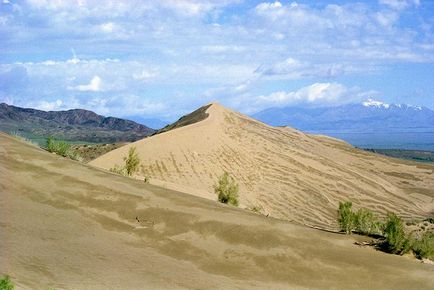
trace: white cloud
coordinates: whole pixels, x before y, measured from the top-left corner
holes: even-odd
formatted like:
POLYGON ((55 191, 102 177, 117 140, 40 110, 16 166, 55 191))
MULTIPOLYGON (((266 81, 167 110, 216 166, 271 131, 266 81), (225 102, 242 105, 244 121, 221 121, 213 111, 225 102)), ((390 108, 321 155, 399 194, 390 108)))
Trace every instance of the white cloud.
POLYGON ((386 5, 393 9, 400 10, 405 9, 413 5, 415 6, 419 6, 420 5, 420 1, 418 0, 379 0, 379 3, 385 5, 386 5))
POLYGON ((34 105, 35 108, 41 110, 47 111, 58 110, 61 108, 63 103, 62 100, 56 99, 58 100, 52 101, 41 101, 34 105))
POLYGON ((239 99, 236 106, 240 107, 245 106, 243 110, 247 113, 253 113, 271 107, 283 107, 296 104, 313 105, 334 105, 367 99, 365 98, 371 96, 378 94, 376 91, 363 91, 357 87, 347 87, 339 83, 315 83, 311 85, 301 88, 295 91, 280 91, 274 92, 268 95, 252 96, 245 96, 239 99))
POLYGON ((135 73, 132 75, 133 79, 143 82, 146 82, 154 78, 158 75, 158 71, 154 70, 148 70, 142 69, 140 73, 135 73))
POLYGON ((83 85, 79 85, 71 87, 68 87, 68 89, 73 90, 84 91, 88 91, 97 92, 102 90, 101 85, 101 79, 100 77, 96 75, 91 80, 89 84, 83 85))

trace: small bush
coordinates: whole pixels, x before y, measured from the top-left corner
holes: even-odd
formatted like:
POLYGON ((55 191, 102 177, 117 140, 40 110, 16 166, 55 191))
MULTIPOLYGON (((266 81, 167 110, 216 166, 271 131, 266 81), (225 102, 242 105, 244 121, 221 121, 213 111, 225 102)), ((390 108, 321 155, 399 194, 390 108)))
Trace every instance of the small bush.
POLYGON ((381 224, 377 218, 374 214, 374 213, 367 209, 363 208, 360 208, 355 214, 354 218, 355 224, 355 228, 358 233, 368 235, 376 234, 380 234, 381 232, 381 224))
POLYGON ((108 170, 111 172, 125 176, 127 176, 127 173, 124 167, 120 166, 116 164, 116 165, 108 170))
POLYGON ((239 202, 238 201, 238 192, 239 190, 238 185, 233 178, 229 176, 229 175, 226 171, 219 179, 217 184, 214 187, 215 192, 218 196, 218 200, 223 203, 230 204, 234 206, 238 206, 239 202))
POLYGON ((415 254, 419 259, 426 258, 434 258, 434 234, 429 232, 425 232, 420 239, 416 240, 413 245, 413 251, 415 254))
POLYGON ((14 286, 8 275, 6 275, 0 278, 0 290, 13 290, 14 288, 14 286))
POLYGON ((137 152, 136 151, 136 147, 132 147, 129 149, 128 156, 126 157, 124 157, 125 165, 125 169, 128 176, 130 176, 134 173, 137 172, 140 164, 140 160, 137 152))
POLYGON ((348 201, 343 203, 341 202, 339 203, 338 216, 338 222, 340 226, 341 231, 345 232, 346 234, 350 234, 355 228, 355 215, 352 210, 352 202, 348 201))
MULTIPOLYGON (((137 152, 136 151, 136 147, 131 147, 129 150, 128 156, 127 156, 123 158, 125 163, 124 166, 120 166, 116 164, 115 166, 109 169, 109 171, 122 175, 126 176, 130 176, 135 173, 138 169, 140 164, 140 160, 137 152)), ((149 178, 145 177, 144 182, 149 182, 149 178)))
POLYGON ((396 254, 404 254, 408 252, 412 247, 412 242, 410 238, 405 235, 404 228, 404 224, 401 218, 397 216, 397 215, 393 213, 389 213, 384 227, 384 234, 386 238, 386 245, 389 252, 396 254))
POLYGON ((48 137, 46 141, 46 147, 47 151, 63 156, 74 160, 81 161, 81 158, 78 153, 74 152, 72 149, 70 144, 64 141, 57 141, 52 137, 48 137))

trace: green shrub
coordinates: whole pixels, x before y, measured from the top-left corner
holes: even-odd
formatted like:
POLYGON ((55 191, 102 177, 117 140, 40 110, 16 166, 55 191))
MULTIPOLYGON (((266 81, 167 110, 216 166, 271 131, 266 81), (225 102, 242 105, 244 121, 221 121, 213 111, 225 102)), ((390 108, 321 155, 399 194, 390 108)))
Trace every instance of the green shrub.
POLYGON ((13 290, 14 288, 14 286, 8 275, 6 275, 0 278, 0 290, 13 290))
MULTIPOLYGON (((131 147, 129 150, 128 156, 127 156, 123 158, 125 163, 122 167, 116 164, 115 166, 109 169, 109 171, 122 175, 126 176, 130 176, 138 170, 140 164, 140 160, 137 152, 136 151, 136 147, 131 147)), ((149 182, 149 179, 145 177, 145 182, 149 182)))
POLYGON ((429 232, 425 232, 420 239, 416 240, 413 245, 413 250, 416 256, 421 259, 424 258, 434 258, 434 234, 429 232))
POLYGON ((124 157, 125 165, 125 169, 128 176, 130 176, 138 170, 140 164, 140 160, 137 152, 136 151, 136 147, 132 147, 129 149, 128 156, 126 157, 124 157))
POLYGON ((406 236, 404 229, 404 224, 401 218, 397 216, 397 215, 393 213, 388 213, 384 228, 384 233, 386 241, 387 250, 392 253, 399 254, 404 254, 408 252, 412 247, 412 240, 406 236))
POLYGON ((369 210, 364 208, 360 208, 355 214, 354 219, 355 225, 355 229, 358 233, 367 235, 376 234, 380 234, 381 232, 381 224, 377 218, 372 211, 369 210))
POLYGON ((355 215, 352 210, 352 202, 348 201, 343 203, 341 202, 339 203, 338 216, 338 222, 340 226, 341 231, 345 232, 346 234, 350 234, 355 228, 355 215))
POLYGON ((216 194, 218 195, 218 199, 221 203, 230 204, 234 206, 238 206, 239 202, 238 201, 238 192, 239 190, 238 185, 233 178, 229 176, 229 175, 226 171, 219 179, 216 185, 214 185, 214 189, 216 194))
POLYGON ((52 137, 48 137, 46 141, 46 147, 47 151, 75 160, 81 161, 81 158, 78 153, 74 152, 72 149, 70 144, 64 141, 57 141, 52 137))
POLYGON ((116 165, 108 170, 111 172, 125 176, 127 176, 127 173, 124 167, 122 166, 120 166, 116 164, 116 165))

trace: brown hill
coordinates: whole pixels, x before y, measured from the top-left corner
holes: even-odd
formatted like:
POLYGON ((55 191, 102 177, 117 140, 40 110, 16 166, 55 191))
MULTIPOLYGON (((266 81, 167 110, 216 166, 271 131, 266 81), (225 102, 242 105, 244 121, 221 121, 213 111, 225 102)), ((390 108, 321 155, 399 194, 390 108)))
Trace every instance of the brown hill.
POLYGON ((113 117, 105 117, 88 110, 78 109, 63 111, 45 111, 27 108, 22 108, 1 103, 0 106, 0 131, 7 132, 16 132, 23 135, 33 137, 45 137, 52 136, 58 139, 71 141, 104 142, 135 141, 143 138, 153 133, 155 130, 132 121, 113 117))
MULTIPOLYGON (((91 162, 95 166, 108 169, 121 162, 131 146, 136 146, 143 164, 138 177, 149 176, 152 183, 214 200, 213 185, 224 171, 228 171, 239 182, 241 205, 245 207, 261 207, 263 213, 278 218, 295 221, 299 223, 331 229, 336 229, 336 209, 339 201, 350 200, 358 207, 363 206, 384 214, 388 211, 394 211, 405 218, 426 216, 434 213, 434 166, 398 160, 380 156, 354 148, 345 142, 328 137, 311 135, 286 127, 272 127, 216 104, 211 104, 201 116, 200 121, 183 126, 173 126, 172 130, 133 143, 108 153, 91 162)), ((182 120, 189 120, 190 116, 184 116, 182 120)))
POLYGON ((18 289, 156 289, 431 289, 434 283, 433 266, 409 258, 392 255, 353 245, 360 237, 328 233, 265 217, 186 194, 164 189, 135 180, 112 174, 45 152, 0 133, 0 275, 9 274, 18 289))

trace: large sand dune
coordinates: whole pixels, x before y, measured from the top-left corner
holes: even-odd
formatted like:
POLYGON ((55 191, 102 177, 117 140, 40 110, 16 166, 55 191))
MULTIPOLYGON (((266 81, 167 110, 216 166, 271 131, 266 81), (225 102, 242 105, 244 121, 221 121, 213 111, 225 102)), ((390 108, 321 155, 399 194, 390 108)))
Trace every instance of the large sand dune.
POLYGON ((329 233, 262 216, 194 196, 160 188, 135 180, 104 172, 48 153, 0 133, 0 274, 9 274, 20 289, 134 289, 355 289, 431 289, 434 282, 434 269, 432 265, 422 264, 414 259, 381 253, 371 248, 361 248, 353 244, 356 237, 329 233))
POLYGON ((121 162, 131 146, 137 147, 143 165, 138 177, 149 176, 152 183, 214 200, 213 185, 224 171, 228 171, 239 182, 241 205, 245 207, 262 207, 264 214, 309 225, 332 229, 336 228, 335 217, 338 201, 352 200, 356 207, 363 206, 384 214, 388 211, 393 211, 406 218, 415 218, 434 214, 434 166, 403 161, 384 157, 356 149, 342 141, 322 136, 309 135, 290 128, 272 127, 223 107, 217 104, 213 104, 206 108, 207 117, 203 120, 144 139, 110 152, 91 162, 93 166, 108 169, 121 162))

